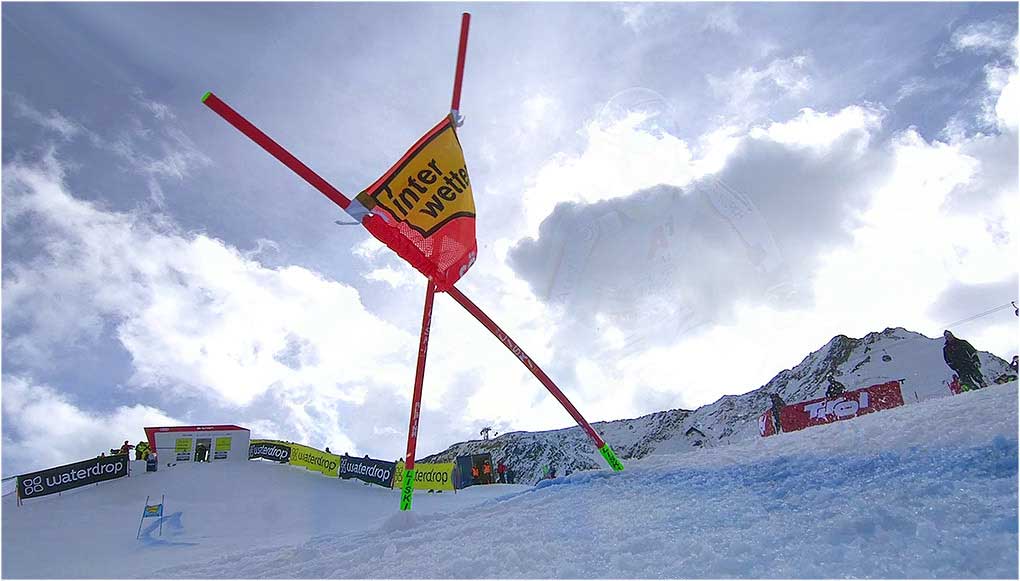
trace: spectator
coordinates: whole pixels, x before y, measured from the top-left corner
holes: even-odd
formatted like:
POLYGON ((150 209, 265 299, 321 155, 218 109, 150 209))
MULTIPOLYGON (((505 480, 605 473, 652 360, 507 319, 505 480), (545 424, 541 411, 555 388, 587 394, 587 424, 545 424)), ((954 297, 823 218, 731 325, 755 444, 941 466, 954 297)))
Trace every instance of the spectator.
POLYGON ((485 460, 483 464, 483 473, 484 481, 487 485, 493 483, 492 472, 492 468, 491 464, 489 460, 485 460))
POLYGON ((772 403, 771 410, 776 434, 782 432, 781 417, 781 410, 786 405, 783 399, 779 395, 778 393, 771 393, 770 398, 772 403))
POLYGON ((145 441, 140 441, 135 447, 135 451, 136 455, 135 460, 144 460, 147 458, 147 454, 149 450, 149 444, 145 441))
POLYGON ((826 393, 826 397, 829 398, 837 397, 843 394, 845 390, 845 386, 834 378, 834 372, 827 373, 827 380, 829 383, 826 393))
POLYGON ((195 452, 195 462, 204 462, 208 461, 207 457, 208 451, 207 447, 202 443, 196 445, 195 452))
POLYGON ((128 455, 130 451, 135 446, 128 444, 130 443, 126 440, 125 440, 119 451, 119 454, 126 455, 128 455))
POLYGON ((327 453, 331 453, 331 452, 328 446, 325 447, 325 452, 327 453))
POLYGON ((968 341, 956 337, 947 329, 944 333, 945 342, 943 349, 944 359, 947 364, 958 376, 961 386, 961 391, 969 391, 986 387, 986 383, 980 371, 980 360, 975 349, 968 341))
POLYGON ((497 468, 498 478, 498 482, 506 484, 506 474, 507 468, 502 459, 498 463, 497 468))
POLYGON ((479 484, 479 476, 480 474, 478 466, 473 464, 471 469, 471 473, 473 484, 479 484))
POLYGON ((1020 371, 1020 360, 1020 356, 1014 355, 1011 361, 1010 366, 1013 370, 1015 372, 1020 371))

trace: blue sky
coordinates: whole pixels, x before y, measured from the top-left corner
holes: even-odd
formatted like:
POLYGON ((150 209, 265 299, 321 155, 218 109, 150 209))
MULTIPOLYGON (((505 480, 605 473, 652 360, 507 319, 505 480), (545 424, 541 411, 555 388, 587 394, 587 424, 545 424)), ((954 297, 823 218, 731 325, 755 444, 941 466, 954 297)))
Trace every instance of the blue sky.
MULTIPOLYGON (((265 435, 381 457, 402 455, 424 282, 360 228, 335 226, 336 207, 198 102, 211 89, 349 196, 371 183, 448 110, 460 12, 473 12, 462 108, 468 120, 460 132, 478 206, 479 259, 460 286, 530 352, 592 421, 700 405, 755 388, 840 332, 852 336, 899 325, 936 337, 945 325, 1017 298, 1017 8, 1010 3, 852 4, 274 4, 7 3, 3 5, 3 473, 8 474, 94 454, 161 422, 236 422, 265 435)), ((500 346, 446 296, 437 300, 419 448, 424 454, 477 435, 483 425, 502 431, 564 427, 571 420, 500 346)), ((1016 319, 1003 310, 955 329, 978 347, 1008 358, 1017 352, 1016 319)))

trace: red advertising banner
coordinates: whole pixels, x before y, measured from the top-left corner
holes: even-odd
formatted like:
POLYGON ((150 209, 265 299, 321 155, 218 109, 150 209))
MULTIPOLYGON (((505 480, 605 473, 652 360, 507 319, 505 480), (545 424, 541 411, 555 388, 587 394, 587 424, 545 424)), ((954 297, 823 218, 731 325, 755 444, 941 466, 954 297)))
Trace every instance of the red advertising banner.
MULTIPOLYGON (((837 397, 823 398, 787 405, 780 409, 779 419, 782 432, 796 431, 809 427, 844 420, 882 410, 904 405, 899 381, 896 380, 847 392, 837 397)), ((777 433, 773 411, 770 409, 763 412, 758 419, 760 436, 767 437, 777 433)))

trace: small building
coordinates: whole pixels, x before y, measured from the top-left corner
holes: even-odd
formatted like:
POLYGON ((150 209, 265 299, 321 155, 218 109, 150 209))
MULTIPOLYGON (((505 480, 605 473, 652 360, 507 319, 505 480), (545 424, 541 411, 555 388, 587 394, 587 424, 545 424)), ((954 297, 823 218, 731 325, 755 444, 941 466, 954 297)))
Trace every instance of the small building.
POLYGON ((204 461, 212 462, 227 461, 247 461, 250 441, 250 430, 236 425, 202 425, 192 426, 149 427, 144 428, 150 448, 156 451, 159 463, 165 465, 179 462, 204 461))

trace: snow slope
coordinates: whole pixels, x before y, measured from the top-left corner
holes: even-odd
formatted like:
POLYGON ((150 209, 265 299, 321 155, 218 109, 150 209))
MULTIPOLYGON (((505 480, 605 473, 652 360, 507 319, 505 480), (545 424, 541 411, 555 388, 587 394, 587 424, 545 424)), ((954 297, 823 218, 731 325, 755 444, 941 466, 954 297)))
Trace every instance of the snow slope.
MULTIPOLYGON (((297 467, 260 460, 240 463, 182 464, 146 474, 144 462, 133 462, 131 477, 26 502, 17 508, 14 493, 2 498, 2 577, 7 578, 103 578, 152 577, 154 570, 246 551, 268 549, 305 542, 322 534, 344 535, 377 527, 380 516, 398 512, 399 492, 375 486, 367 486, 358 481, 332 478, 297 467), (161 495, 166 494, 163 534, 144 532, 159 525, 157 518, 146 519, 141 540, 134 540, 147 494, 158 504, 161 495)), ((422 514, 460 510, 524 486, 473 487, 456 493, 416 494, 413 510, 422 514)), ((227 572, 222 577, 238 577, 227 572)))
POLYGON ((739 441, 727 446, 655 454, 629 462, 626 472, 588 471, 529 487, 499 485, 472 488, 454 495, 417 495, 410 519, 397 514, 395 492, 329 479, 286 466, 254 462, 223 470, 216 464, 140 476, 15 508, 9 496, 3 502, 3 577, 116 576, 195 578, 604 578, 751 577, 1016 578, 1018 574, 1017 383, 1011 383, 957 396, 927 400, 912 405, 770 438, 739 441), (145 493, 167 490, 169 512, 181 510, 180 528, 164 540, 195 545, 133 541, 138 513, 145 493))

